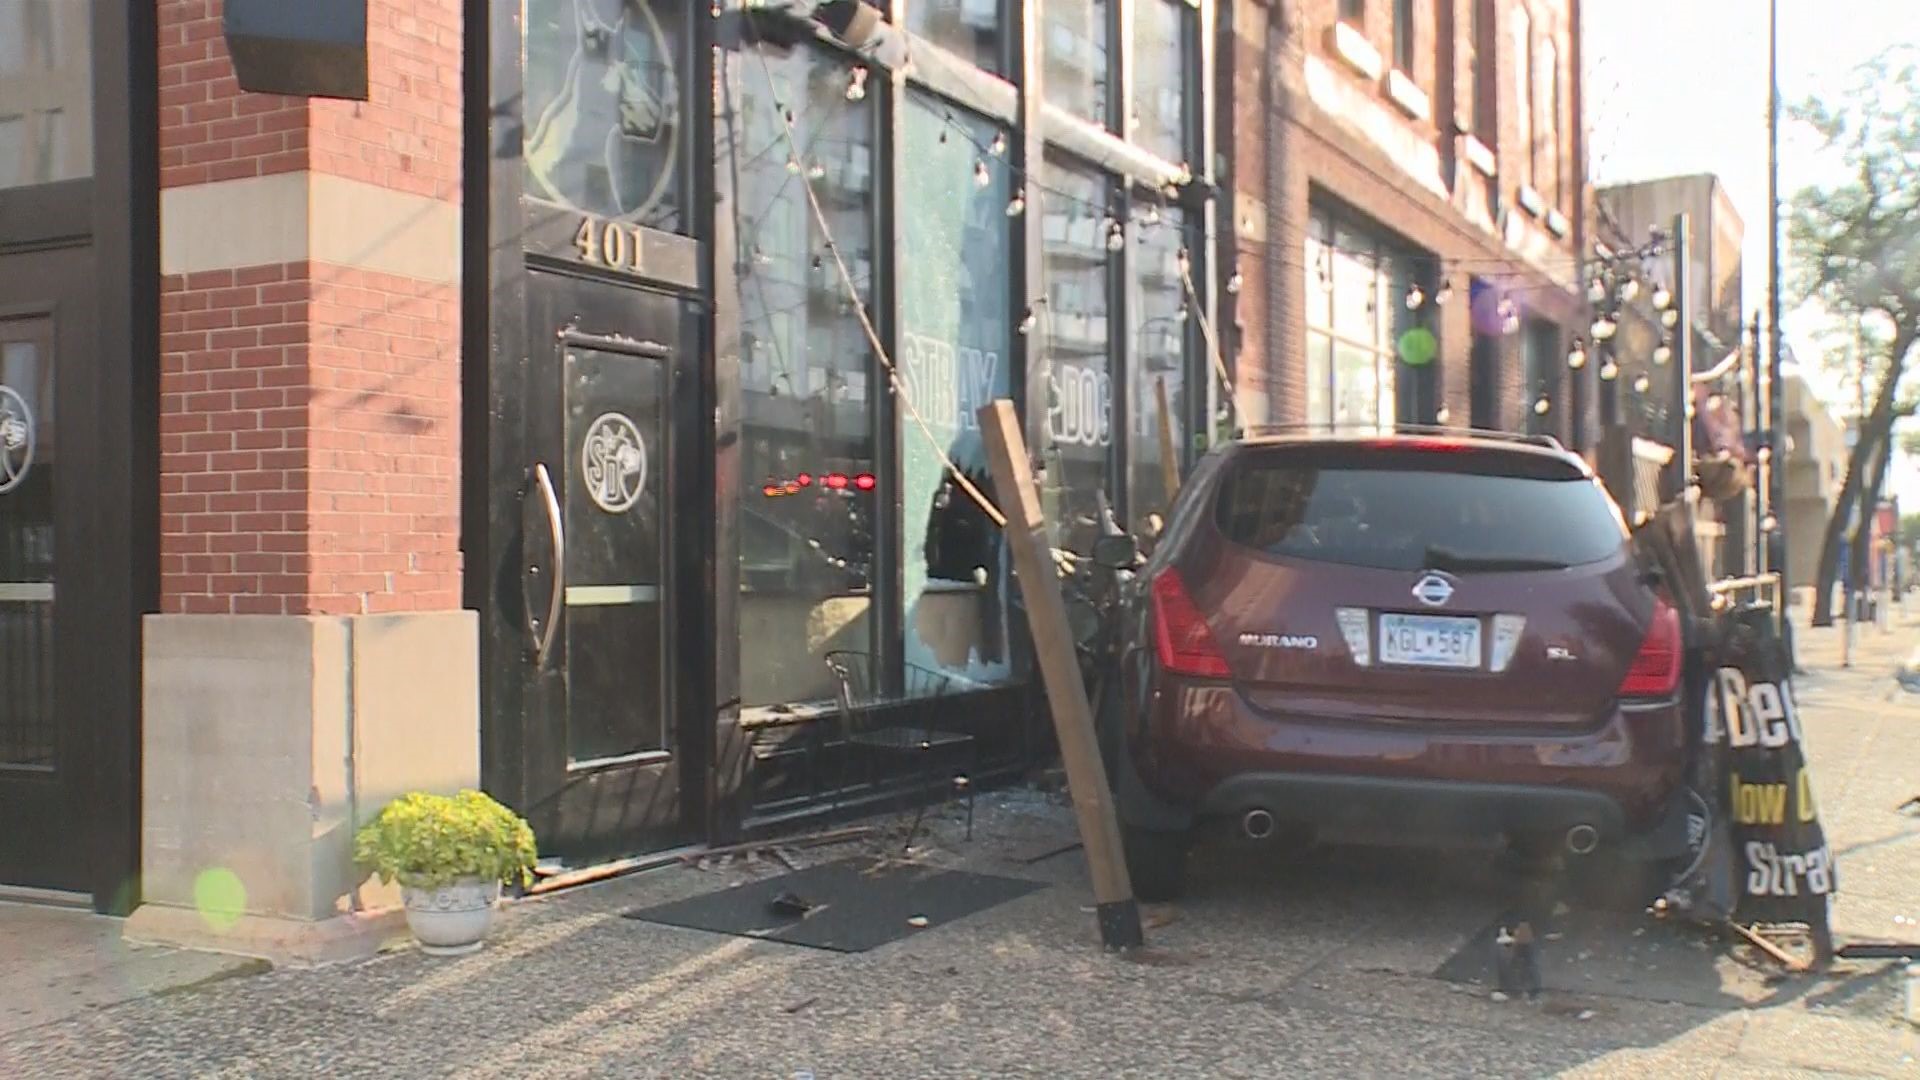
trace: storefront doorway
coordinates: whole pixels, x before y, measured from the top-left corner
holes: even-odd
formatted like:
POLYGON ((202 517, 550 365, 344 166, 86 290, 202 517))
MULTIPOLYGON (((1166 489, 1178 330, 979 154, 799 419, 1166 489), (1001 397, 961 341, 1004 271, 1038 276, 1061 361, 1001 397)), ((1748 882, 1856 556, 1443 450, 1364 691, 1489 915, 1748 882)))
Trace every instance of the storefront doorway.
POLYGON ((673 585, 688 578, 676 541, 683 524, 676 505, 706 505, 687 490, 683 467, 697 433, 685 431, 696 373, 698 329, 694 305, 669 295, 553 272, 528 273, 530 350, 520 375, 525 478, 520 497, 497 525, 519 538, 519 605, 524 639, 517 668, 522 810, 530 817, 545 851, 571 862, 621 852, 667 848, 701 835, 710 725, 691 722, 698 712, 684 708, 687 636, 675 632, 687 601, 673 585))

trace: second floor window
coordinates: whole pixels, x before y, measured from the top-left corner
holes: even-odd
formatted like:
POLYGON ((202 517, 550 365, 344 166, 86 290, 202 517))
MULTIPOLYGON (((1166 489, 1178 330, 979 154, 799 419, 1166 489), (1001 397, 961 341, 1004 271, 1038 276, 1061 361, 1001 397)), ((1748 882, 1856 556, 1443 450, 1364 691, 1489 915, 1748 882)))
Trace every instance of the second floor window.
POLYGON ((1530 17, 1524 7, 1516 7, 1513 12, 1511 35, 1513 62, 1513 107, 1520 162, 1519 181, 1531 187, 1534 183, 1534 114, 1532 96, 1533 79, 1531 69, 1532 54, 1530 17))
POLYGON ((1341 0, 1340 11, 1341 18, 1345 21, 1356 24, 1360 24, 1364 20, 1365 0, 1341 0))
POLYGON ((1557 48, 1553 40, 1549 38, 1540 43, 1535 74, 1535 105, 1537 114, 1534 126, 1537 185, 1543 189, 1551 204, 1557 207, 1561 204, 1560 166, 1558 126, 1559 116, 1559 64, 1557 48))
POLYGON ((1470 120, 1475 134, 1484 145, 1492 148, 1497 140, 1498 119, 1497 106, 1497 50, 1494 11, 1494 0, 1473 0, 1471 11, 1471 41, 1474 57, 1472 80, 1472 111, 1470 120))
POLYGON ((1399 70, 1409 75, 1415 74, 1415 30, 1414 21, 1415 5, 1414 0, 1395 0, 1393 32, 1394 63, 1399 70))

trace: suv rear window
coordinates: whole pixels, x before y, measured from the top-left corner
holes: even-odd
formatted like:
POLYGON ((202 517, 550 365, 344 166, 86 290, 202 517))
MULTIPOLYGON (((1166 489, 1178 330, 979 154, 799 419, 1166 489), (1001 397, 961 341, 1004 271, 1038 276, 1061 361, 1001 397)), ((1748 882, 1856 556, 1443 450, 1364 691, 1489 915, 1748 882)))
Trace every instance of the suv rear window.
POLYGON ((1275 556, 1393 570, 1439 569, 1457 572, 1556 569, 1600 561, 1619 551, 1626 537, 1621 522, 1594 481, 1549 458, 1522 462, 1479 455, 1390 452, 1381 454, 1292 452, 1246 454, 1225 477, 1216 511, 1218 526, 1229 541, 1275 556))

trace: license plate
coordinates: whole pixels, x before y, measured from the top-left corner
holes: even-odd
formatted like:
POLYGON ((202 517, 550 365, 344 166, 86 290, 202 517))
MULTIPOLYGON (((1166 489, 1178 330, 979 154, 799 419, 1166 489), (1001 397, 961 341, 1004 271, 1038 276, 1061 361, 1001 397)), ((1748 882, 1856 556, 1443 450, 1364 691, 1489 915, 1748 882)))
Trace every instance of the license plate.
POLYGON ((1421 615, 1383 613, 1380 617, 1380 659, 1385 664, 1448 668, 1478 668, 1481 664, 1481 624, 1478 619, 1421 615))

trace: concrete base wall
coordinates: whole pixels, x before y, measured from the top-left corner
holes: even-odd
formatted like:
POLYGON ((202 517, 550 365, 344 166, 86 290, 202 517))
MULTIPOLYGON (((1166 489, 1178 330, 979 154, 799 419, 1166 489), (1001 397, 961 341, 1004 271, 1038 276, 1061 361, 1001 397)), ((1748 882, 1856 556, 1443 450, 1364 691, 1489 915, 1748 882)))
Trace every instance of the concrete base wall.
POLYGON ((337 958, 373 948, 392 921, 365 915, 397 903, 397 893, 364 879, 352 865, 352 837, 389 799, 413 789, 446 792, 479 785, 478 640, 474 614, 458 611, 364 616, 155 615, 145 621, 142 857, 144 906, 127 921, 128 937, 218 948, 294 962, 337 958))

